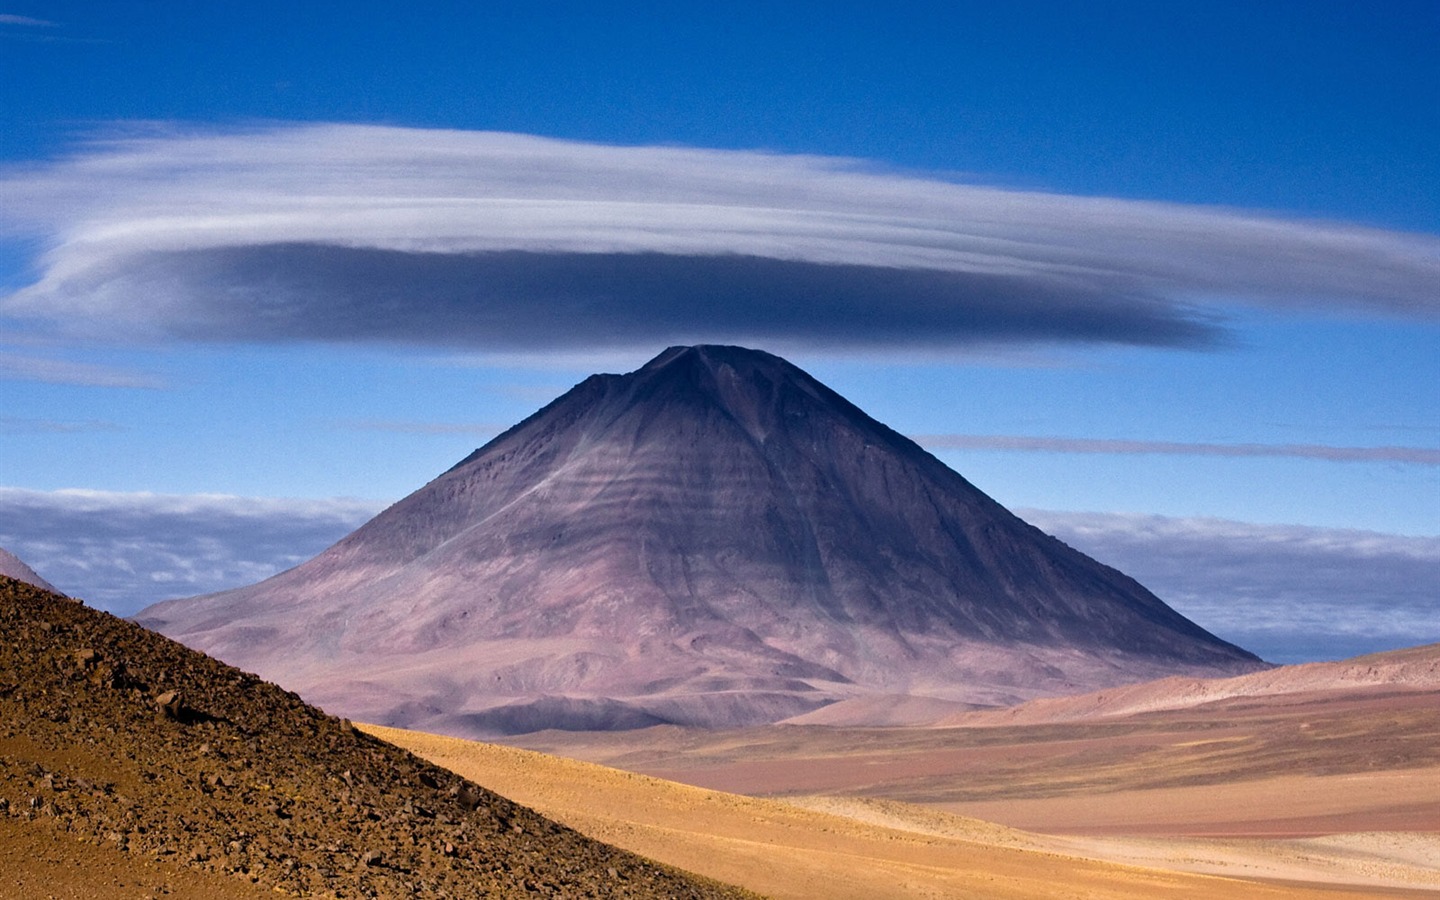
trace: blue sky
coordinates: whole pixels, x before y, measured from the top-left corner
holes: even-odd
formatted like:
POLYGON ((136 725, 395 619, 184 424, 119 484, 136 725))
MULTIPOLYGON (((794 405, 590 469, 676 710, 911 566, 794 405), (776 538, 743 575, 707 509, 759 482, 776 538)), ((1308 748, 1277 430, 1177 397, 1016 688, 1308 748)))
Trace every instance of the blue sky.
MULTIPOLYGON (((1099 531, 1056 516, 1055 529, 1093 552, 1127 552, 1122 530, 1150 536, 1147 554, 1197 561, 1263 526, 1285 543, 1301 528, 1348 536, 1346 571, 1372 570, 1407 612, 1382 623, 1380 592, 1368 592, 1369 639, 1274 631, 1261 651, 1297 658, 1440 638, 1435 590, 1393 591, 1393 557, 1363 556, 1380 541, 1408 560, 1440 558, 1440 226, 1440 5, 1327 3, 728 4, 702 10, 595 4, 239 4, 0 3, 0 490, 0 541, 61 587, 127 611, 142 600, 235 584, 321 548, 365 509, 398 499, 593 370, 628 371, 673 342, 738 342, 782 352, 1015 508, 1110 517, 1099 531), (131 510, 134 534, 76 564, 86 525, 76 490, 131 510), (181 510, 218 536, 204 547, 155 549, 181 510), (150 540, 147 564, 122 551, 150 540), (1205 526, 1152 528, 1150 517, 1205 526), (302 549, 277 551, 275 528, 302 549)), ((1226 634, 1225 600, 1244 579, 1195 587, 1178 565, 1155 570, 1162 597, 1189 597, 1226 634)), ((1271 571, 1276 609, 1298 610, 1307 602, 1271 571)), ((1348 574, 1325 602, 1363 593, 1348 574)))

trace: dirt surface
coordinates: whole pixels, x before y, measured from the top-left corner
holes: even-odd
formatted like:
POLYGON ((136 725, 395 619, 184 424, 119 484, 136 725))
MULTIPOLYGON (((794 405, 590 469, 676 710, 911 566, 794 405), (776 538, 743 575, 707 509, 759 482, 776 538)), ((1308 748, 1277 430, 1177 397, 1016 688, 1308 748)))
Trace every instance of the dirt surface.
POLYGON ((55 823, 43 820, 23 821, 0 816, 0 897, 18 900, 95 900, 152 900, 169 897, 202 900, 259 900, 276 895, 270 890, 244 879, 196 870, 183 865, 115 851, 112 847, 77 839, 56 829, 55 823))
POLYGON ((1347 885, 1379 891, 1388 890, 1426 891, 1440 896, 1440 833, 1384 833, 1338 834, 1321 838, 1289 840, 1096 838, 1059 839, 1052 842, 1055 850, 1090 857, 1184 871, 1250 878, 1347 885))
POLYGON ((1349 842, 1155 841, 1055 837, 1028 833, 911 804, 854 797, 803 797, 783 801, 726 794, 581 762, 447 737, 364 726, 369 730, 455 772, 491 785, 587 834, 668 862, 777 897, 877 898, 924 897, 1040 898, 1063 896, 1094 898, 1284 898, 1314 900, 1365 897, 1418 897, 1440 887, 1440 871, 1425 861, 1440 845, 1440 836, 1355 835, 1349 842))
POLYGON ((975 727, 1013 725, 1032 725, 1122 717, 1142 713, 1210 706, 1219 709, 1253 706, 1257 701, 1270 707, 1312 705, 1327 698, 1368 698, 1396 692, 1440 692, 1440 644, 1430 644, 1336 661, 1289 665, 1236 677, 1203 679, 1171 677, 1083 694, 1039 699, 1003 709, 962 711, 923 724, 975 727))
POLYGON ((244 897, 266 892, 342 897, 611 896, 700 898, 742 896, 742 892, 653 863, 584 836, 306 705, 293 694, 122 620, 6 577, 0 582, 0 830, 5 855, 0 894, 19 897, 126 896, 244 897))
POLYGON ((1013 826, 1059 834, 1296 838, 1359 831, 1440 832, 1440 768, 1328 776, 1282 775, 1223 784, 1132 790, 1108 790, 1089 795, 1074 792, 1059 796, 988 800, 935 804, 939 808, 962 814, 1002 820, 1013 826))
POLYGON ((528 748, 602 763, 704 787, 752 795, 841 794, 919 803, 1031 830, 1089 834, 1294 837, 1356 831, 1440 831, 1440 692, 1376 688, 1369 691, 1319 692, 1272 698, 1238 698, 1191 708, 1088 721, 975 728, 841 729, 788 726, 721 732, 661 728, 627 733, 541 733, 520 738, 528 748))

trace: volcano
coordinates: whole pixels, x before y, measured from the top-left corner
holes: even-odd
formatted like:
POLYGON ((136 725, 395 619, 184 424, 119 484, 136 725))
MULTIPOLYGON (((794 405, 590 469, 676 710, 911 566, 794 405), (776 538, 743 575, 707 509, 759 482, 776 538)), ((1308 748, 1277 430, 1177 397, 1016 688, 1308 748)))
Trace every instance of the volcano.
POLYGON ((774 355, 735 346, 672 347, 630 374, 592 376, 308 562, 251 587, 153 605, 137 619, 176 639, 291 688, 334 714, 472 737, 548 729, 617 729, 665 723, 716 727, 760 724, 849 710, 829 721, 893 720, 896 710, 1004 704, 1175 674, 1218 676, 1264 669, 1264 662, 1193 624, 1134 581, 1020 520, 913 442, 876 421, 800 369, 774 355))

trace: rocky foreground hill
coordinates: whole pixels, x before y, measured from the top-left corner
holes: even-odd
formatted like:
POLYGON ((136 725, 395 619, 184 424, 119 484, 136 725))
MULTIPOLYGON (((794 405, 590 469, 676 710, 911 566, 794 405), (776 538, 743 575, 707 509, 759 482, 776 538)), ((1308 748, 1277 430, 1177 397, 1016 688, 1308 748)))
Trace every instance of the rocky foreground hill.
POLYGON ((321 712, 284 690, 135 625, 11 578, 0 577, 0 815, 8 830, 23 824, 125 856, 167 861, 222 879, 236 878, 293 895, 349 897, 437 897, 519 896, 719 898, 745 894, 598 843, 321 712))

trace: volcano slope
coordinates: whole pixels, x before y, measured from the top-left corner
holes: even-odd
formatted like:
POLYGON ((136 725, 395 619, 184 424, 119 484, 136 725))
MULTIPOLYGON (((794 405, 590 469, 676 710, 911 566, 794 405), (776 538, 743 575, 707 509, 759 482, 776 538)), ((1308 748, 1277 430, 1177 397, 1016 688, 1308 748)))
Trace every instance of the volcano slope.
POLYGON ((4 548, 0 548, 0 576, 11 578, 53 592, 58 593, 53 586, 42 578, 24 562, 4 548))
POLYGON ((12 579, 0 579, 0 768, 0 833, 7 849, 0 895, 18 884, 14 896, 119 896, 178 891, 189 897, 255 896, 254 887, 340 897, 611 896, 703 898, 749 896, 593 841, 304 704, 295 695, 129 623, 12 579), (29 858, 15 858, 16 847, 47 848, 29 858))
POLYGON ((1263 669, 1264 663, 1183 618, 1136 582, 1024 523, 911 441, 882 425, 798 368, 770 354, 736 347, 672 347, 630 375, 594 375, 314 559, 253 587, 151 606, 138 620, 196 648, 285 684, 328 710, 373 722, 468 736, 528 732, 543 728, 624 729, 667 723, 713 727, 771 723, 841 703, 833 720, 854 724, 910 707, 887 698, 907 695, 924 716, 970 704, 993 705, 1176 674, 1212 676, 1263 669))

